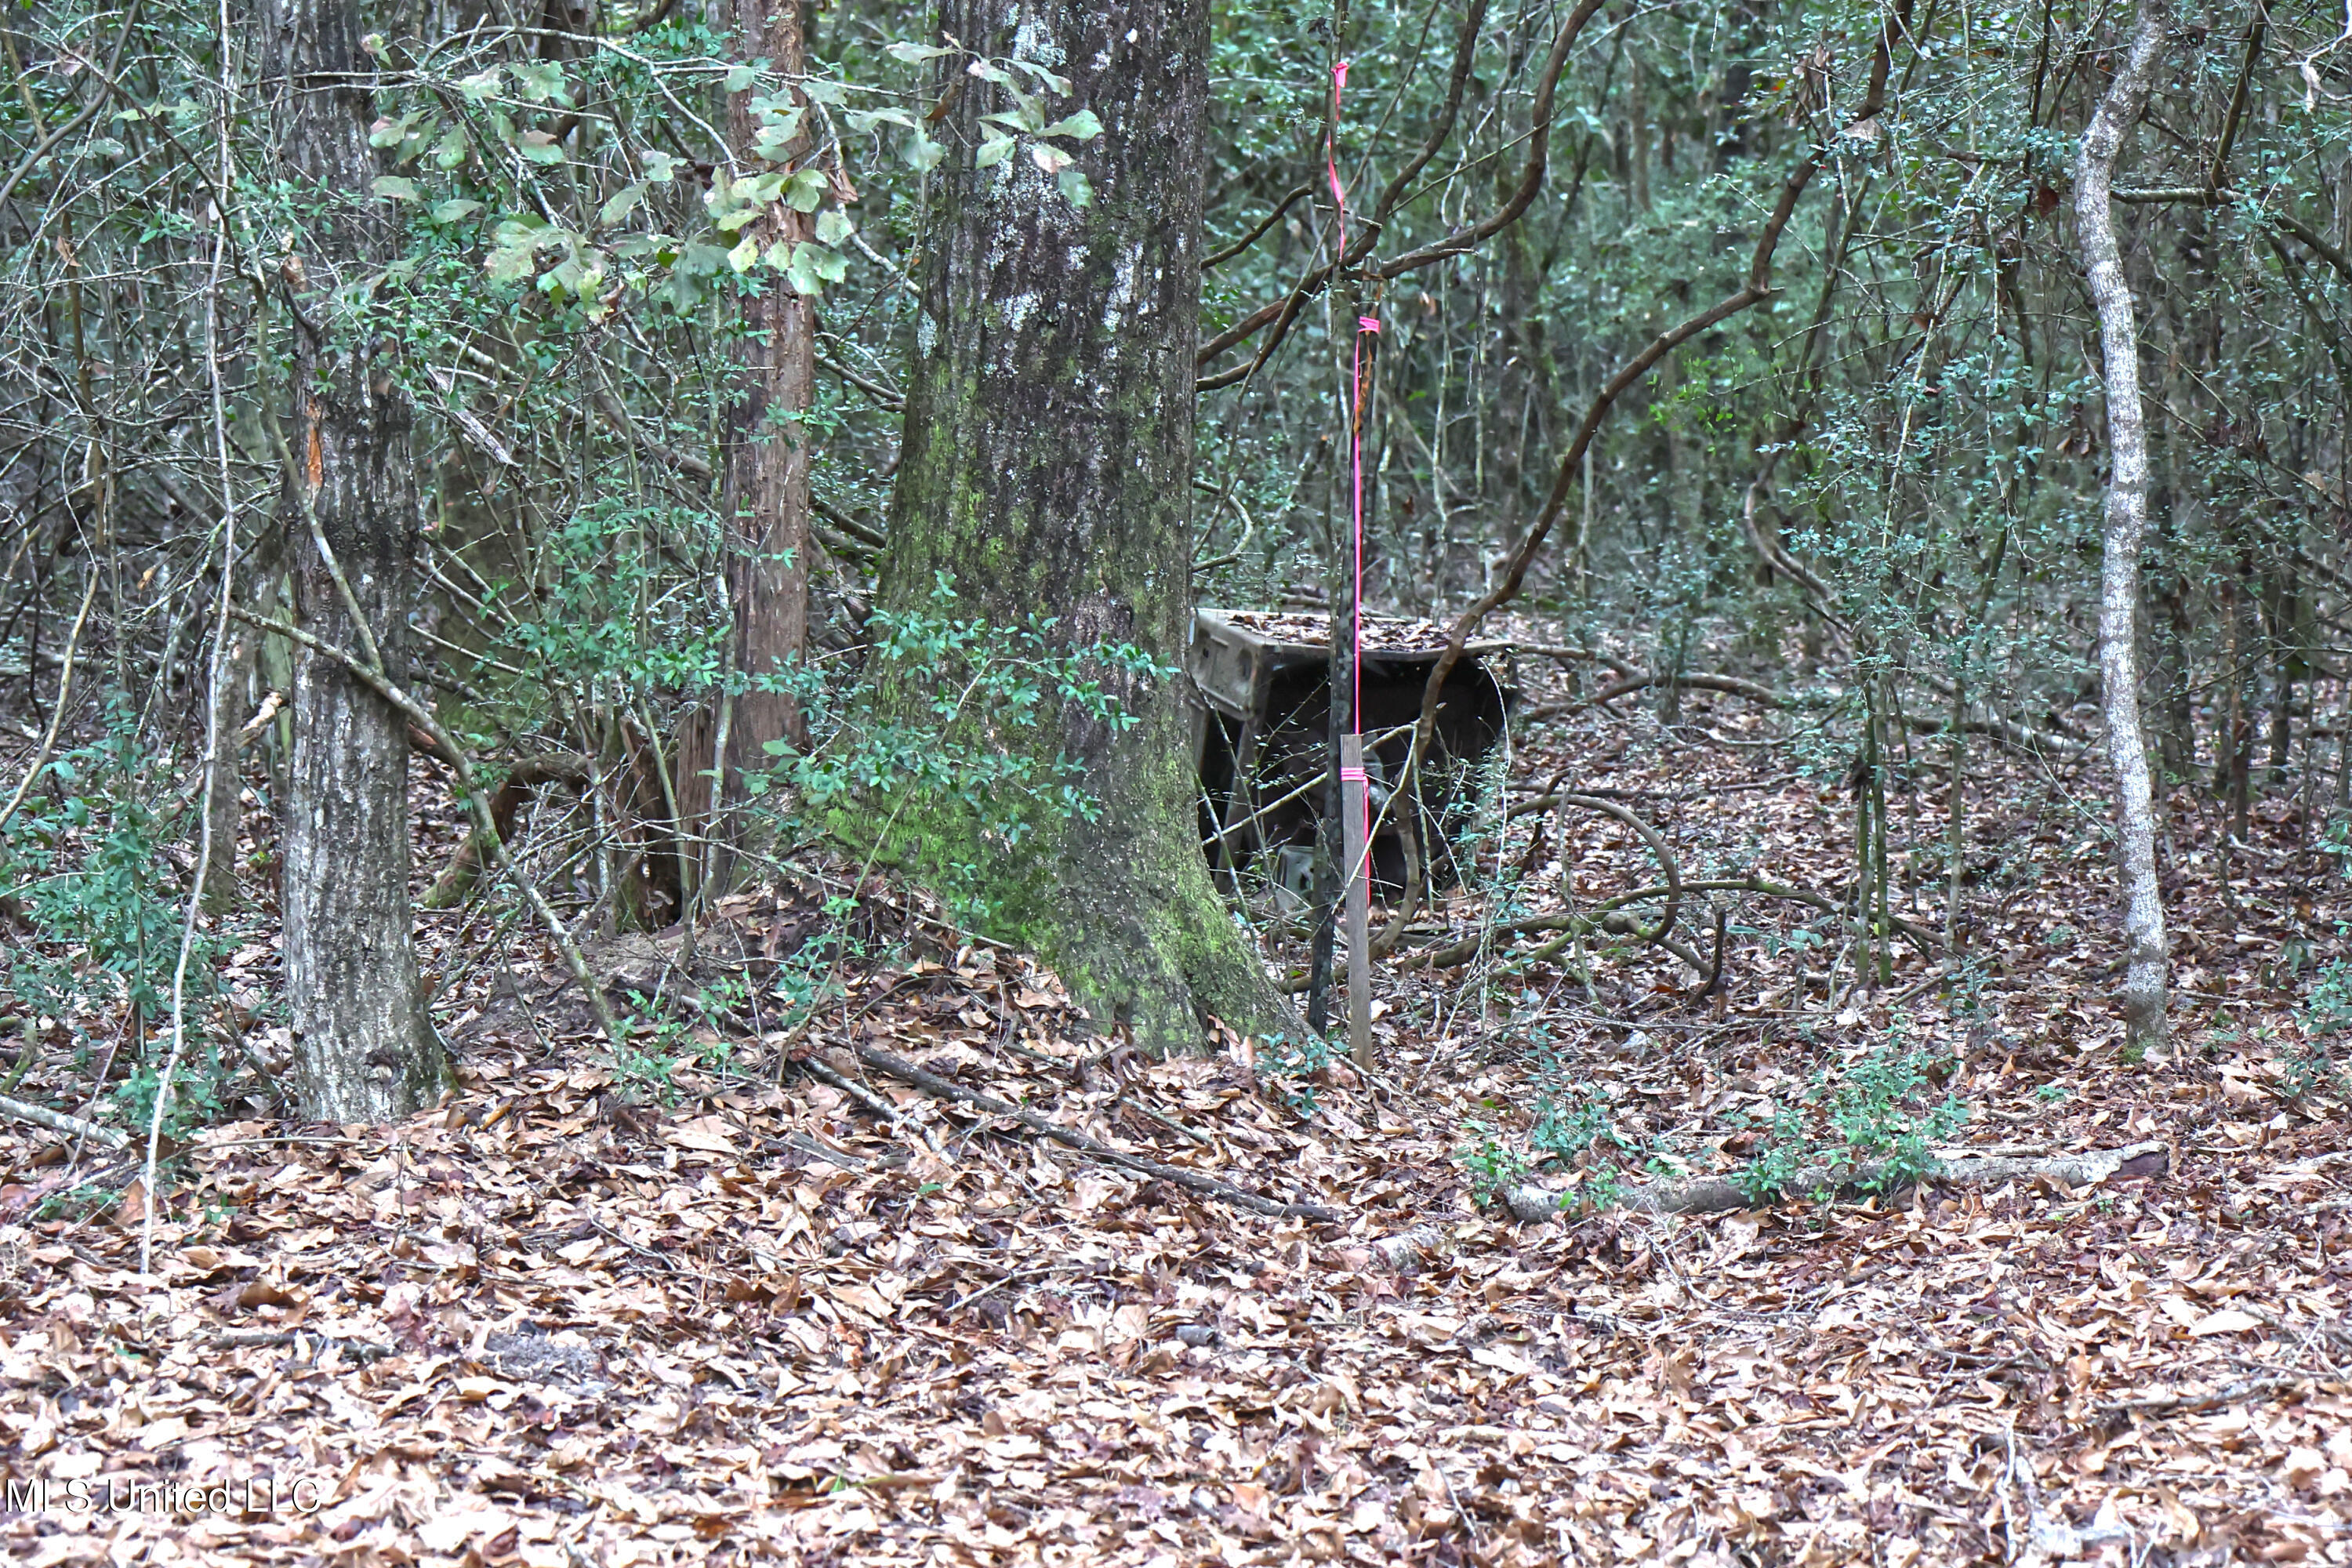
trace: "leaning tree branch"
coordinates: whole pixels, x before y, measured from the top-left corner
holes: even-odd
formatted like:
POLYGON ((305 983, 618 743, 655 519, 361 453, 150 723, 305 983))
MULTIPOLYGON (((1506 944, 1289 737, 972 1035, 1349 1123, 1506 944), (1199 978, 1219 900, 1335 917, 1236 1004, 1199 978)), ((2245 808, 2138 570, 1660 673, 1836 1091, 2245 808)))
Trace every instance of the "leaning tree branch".
MULTIPOLYGON (((284 637, 341 666, 404 715, 430 741, 432 752, 451 767, 491 867, 509 874, 527 902, 557 947, 574 980, 579 983, 602 1029, 616 1052, 625 1040, 592 969, 563 922, 532 879, 511 859, 491 815, 489 800, 477 784, 469 757, 430 709, 385 675, 380 660, 366 661, 293 625, 232 606, 229 613, 247 624, 284 637)), ((373 647, 362 619, 357 625, 365 647, 373 647)))
MULTIPOLYGON (((1251 363, 1198 379, 1195 390, 1207 391, 1245 381, 1265 363, 1297 321, 1306 303, 1328 289, 1334 275, 1361 266, 1370 277, 1387 280, 1471 250, 1519 219, 1539 192, 1546 176, 1550 123, 1559 79, 1579 36, 1603 0, 1583 0, 1562 24, 1541 69, 1533 103, 1528 157, 1517 186, 1496 212, 1435 242, 1386 262, 1368 266, 1365 259, 1390 214, 1377 205, 1363 235, 1352 245, 1343 238, 1339 259, 1309 272, 1286 299, 1263 307, 1203 343, 1196 354, 1196 365, 1204 365, 1271 326, 1269 336, 1251 363)), ((1466 27, 1456 54, 1456 74, 1467 71, 1464 46, 1475 47, 1475 33, 1466 27)), ((1416 153, 1415 172, 1435 154, 1438 141, 1416 153)), ((1381 197, 1383 204, 1394 199, 1394 187, 1381 197)))
POLYGON ((1239 239, 1204 258, 1201 265, 1205 273, 1246 252, 1299 200, 1313 194, 1315 185, 1310 182, 1294 187, 1278 200, 1265 216, 1239 239))
POLYGON ((1517 184, 1497 211, 1434 242, 1372 268, 1373 276, 1387 280, 1471 250, 1515 223, 1532 203, 1546 179, 1551 117, 1558 81, 1569 55, 1588 22, 1600 9, 1603 0, 1582 0, 1562 24, 1543 68, 1532 106, 1528 154, 1517 184))
POLYGON ((2268 14, 2268 0, 2255 0, 2247 27, 2240 68, 2221 132, 2207 173, 2206 184, 2219 188, 2226 176, 2227 165, 2250 99, 2251 81, 2262 55, 2268 14))
POLYGON ((1472 0, 1458 35, 1449 78, 1447 96, 1428 138, 1386 185, 1370 214, 1375 221, 1384 223, 1391 216, 1413 181, 1426 168, 1452 134, 1474 60, 1480 31, 1489 0, 1472 0))
MULTIPOLYGON (((1805 190, 1832 154, 1833 142, 1815 146, 1783 182, 1780 195, 1758 240, 1746 281, 1738 289, 1665 331, 1619 369, 1593 399, 1559 464, 1553 485, 1539 513, 1511 552, 1500 580, 1457 617, 1425 686, 1412 756, 1426 755, 1434 737, 1436 714, 1444 684, 1486 616, 1518 595, 1531 563, 1565 511, 1584 455, 1615 403, 1668 353, 1690 338, 1770 297, 1772 263, 1780 242, 1805 190)), ((1884 105, 1894 35, 1908 29, 1912 0, 1900 0, 1881 30, 1874 58, 1869 87, 1858 112, 1847 122, 1849 130, 1873 122, 1884 105)))

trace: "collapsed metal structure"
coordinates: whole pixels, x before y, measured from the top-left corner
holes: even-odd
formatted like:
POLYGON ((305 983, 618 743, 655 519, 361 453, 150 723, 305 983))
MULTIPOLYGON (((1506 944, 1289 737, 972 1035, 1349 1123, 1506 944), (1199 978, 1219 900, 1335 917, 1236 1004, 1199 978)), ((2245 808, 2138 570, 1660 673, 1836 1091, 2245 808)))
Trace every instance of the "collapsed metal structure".
MULTIPOLYGON (((1328 621, 1318 615, 1204 608, 1196 610, 1184 665, 1193 695, 1192 755, 1201 784, 1203 849, 1230 887, 1253 869, 1288 897, 1305 898, 1312 877, 1314 846, 1324 811, 1330 742, 1328 621)), ((1514 693, 1507 682, 1508 642, 1473 642, 1450 673, 1440 700, 1432 757, 1425 760, 1410 810, 1390 799, 1392 784, 1402 776, 1427 680, 1445 645, 1445 628, 1426 620, 1367 616, 1363 620, 1360 727, 1375 823, 1370 858, 1373 885, 1393 891, 1405 882, 1409 855, 1419 853, 1430 886, 1456 879, 1446 828, 1466 807, 1464 763, 1485 758, 1504 733, 1514 693)))

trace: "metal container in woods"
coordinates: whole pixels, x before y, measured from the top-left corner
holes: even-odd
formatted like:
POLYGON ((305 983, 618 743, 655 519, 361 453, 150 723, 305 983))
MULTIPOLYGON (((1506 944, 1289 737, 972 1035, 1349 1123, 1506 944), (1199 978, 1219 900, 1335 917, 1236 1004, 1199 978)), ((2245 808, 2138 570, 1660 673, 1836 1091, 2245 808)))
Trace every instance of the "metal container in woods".
MULTIPOLYGON (((1202 608, 1196 611, 1184 666, 1192 691, 1192 752, 1201 784, 1202 839, 1212 864, 1234 881, 1249 866, 1292 899, 1308 897, 1328 742, 1328 622, 1320 616, 1202 608)), ((1366 616, 1361 684, 1367 771, 1379 825, 1370 853, 1374 885, 1392 892, 1404 884, 1406 849, 1387 787, 1403 770, 1427 679, 1445 647, 1446 628, 1423 620, 1366 616)), ((1424 870, 1438 884, 1454 880, 1451 849, 1441 828, 1454 815, 1464 761, 1483 757, 1502 735, 1514 693, 1494 668, 1508 659, 1508 642, 1472 642, 1449 675, 1438 709, 1434 750, 1419 791, 1424 870)))

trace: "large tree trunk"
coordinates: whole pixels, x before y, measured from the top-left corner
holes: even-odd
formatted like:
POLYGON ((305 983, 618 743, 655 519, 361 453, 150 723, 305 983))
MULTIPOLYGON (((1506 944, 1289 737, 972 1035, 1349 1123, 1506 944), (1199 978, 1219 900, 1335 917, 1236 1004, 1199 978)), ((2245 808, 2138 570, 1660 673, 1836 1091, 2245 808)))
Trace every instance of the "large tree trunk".
MULTIPOLYGON (((361 14, 352 0, 276 0, 268 14, 286 171, 319 195, 325 216, 296 243, 283 270, 299 311, 293 325, 289 469, 282 508, 298 620, 323 642, 367 658, 370 641, 392 678, 406 682, 406 626, 413 592, 416 491, 409 448, 409 413, 391 374, 397 341, 346 313, 337 290, 382 268, 397 251, 395 219, 369 189, 381 166, 367 140, 373 110, 361 81, 373 65, 360 50, 361 14)), ((402 716, 335 661, 297 650, 292 698, 294 736, 283 837, 284 962, 302 1110, 311 1118, 369 1123, 404 1116, 437 1098, 443 1058, 420 1000, 408 895, 407 728, 402 716)))
POLYGON ((2116 780, 2119 855, 2125 897, 2126 975, 2122 999, 2129 1039, 2145 1047, 2166 1037, 2167 936, 2155 859, 2150 778, 2140 716, 2137 624, 2140 555, 2147 518, 2148 457, 2139 384, 2137 333, 2134 302, 2122 264, 2109 196, 2113 174, 2122 142, 2141 116, 2159 62, 2168 14, 2168 0, 2142 0, 2128 57, 2114 79, 2084 133, 2076 170, 2077 218, 2088 284, 2099 313, 2112 465, 2107 492, 2101 595, 2101 663, 2108 752, 2116 780))
MULTIPOLYGON (((746 275, 739 316, 739 380, 721 430, 719 511, 726 529, 734 673, 751 684, 726 702, 720 715, 701 714, 680 738, 681 810, 709 837, 701 865, 713 895, 730 882, 746 830, 744 773, 772 765, 769 743, 805 739, 802 715, 792 697, 757 684, 799 662, 807 639, 810 457, 806 415, 814 396, 814 301, 794 292, 781 274, 762 263, 746 275), (714 748, 726 749, 723 767, 713 766, 714 748)), ((804 69, 803 11, 797 0, 725 0, 744 60, 764 60, 774 73, 795 78, 804 69)), ((756 237, 762 252, 813 237, 812 218, 779 202, 740 233, 756 237)), ((763 167, 753 148, 760 126, 750 101, 764 89, 755 86, 728 99, 727 135, 745 174, 763 167)), ((794 145, 797 157, 805 157, 814 140, 803 134, 794 145)))
MULTIPOLYGON (((880 601, 889 611, 936 614, 935 574, 946 574, 959 592, 955 613, 1010 627, 1043 616, 1065 647, 1131 643, 1174 667, 1189 632, 1194 390, 1208 37, 1206 0, 1109 0, 1084 6, 1034 0, 941 0, 940 29, 983 56, 1025 58, 1072 79, 1072 96, 1047 112, 1093 111, 1106 130, 1078 158, 1094 193, 1090 206, 1075 206, 1023 147, 988 170, 974 167, 981 115, 1013 109, 1009 96, 946 61, 941 87, 957 81, 925 273, 915 363, 880 601)), ((1002 726, 971 742, 1026 752, 1045 772, 1066 756, 1099 807, 1091 816, 1055 809, 1042 784, 1028 802, 997 799, 992 810, 1026 814, 1025 832, 987 844, 951 840, 971 824, 946 807, 901 815, 893 845, 921 870, 979 863, 1003 929, 1053 963, 1105 1027, 1124 1022, 1148 1049, 1197 1049, 1207 1013, 1245 1030, 1297 1026, 1213 889, 1200 846, 1180 684, 1103 668, 1101 680, 1135 722, 1123 730, 1068 706, 1034 727, 1002 726)), ((929 691, 897 695, 910 717, 929 712, 929 691)))

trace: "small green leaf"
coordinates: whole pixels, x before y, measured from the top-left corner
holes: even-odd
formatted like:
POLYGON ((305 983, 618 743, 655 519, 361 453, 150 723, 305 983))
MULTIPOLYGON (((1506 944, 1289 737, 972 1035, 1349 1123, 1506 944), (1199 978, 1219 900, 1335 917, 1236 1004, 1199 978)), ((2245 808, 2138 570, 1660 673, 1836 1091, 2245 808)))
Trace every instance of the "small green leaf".
POLYGON ((563 151, 549 132, 538 129, 523 132, 517 141, 517 150, 525 160, 543 165, 552 165, 562 162, 563 151))
POLYGON ((787 281, 796 293, 804 297, 815 297, 823 292, 823 280, 814 263, 812 252, 817 248, 803 243, 795 247, 786 269, 787 281))
POLYGON ((473 102, 479 103, 499 92, 501 87, 501 68, 494 66, 478 73, 459 79, 457 85, 461 94, 473 102))
POLYGON ((805 244, 796 248, 796 256, 803 251, 808 255, 810 268, 828 284, 845 281, 848 269, 848 258, 822 245, 805 244))
POLYGON ((728 264, 738 273, 747 272, 759 260, 760 247, 757 237, 747 235, 727 254, 728 264))
POLYGON ((609 226, 620 223, 641 203, 646 192, 645 183, 637 182, 624 187, 606 201, 599 210, 599 224, 609 226))
POLYGON ((1041 65, 1024 59, 1015 59, 1010 62, 1013 66, 1027 72, 1051 92, 1067 97, 1072 91, 1072 82, 1067 79, 1058 75, 1041 65))
POLYGON ((535 269, 533 247, 528 244, 520 246, 503 244, 492 248, 486 259, 485 271, 491 280, 508 282, 519 281, 531 277, 535 269))
POLYGON ((846 242, 855 233, 855 226, 845 214, 836 208, 827 210, 820 215, 814 228, 818 239, 828 246, 839 246, 846 242))
POLYGON ((1103 127, 1097 117, 1090 110, 1083 109, 1042 128, 1036 133, 1042 136, 1064 136, 1079 141, 1091 140, 1102 134, 1103 127))
POLYGON ((724 79, 724 90, 730 93, 744 91, 755 85, 759 79, 763 61, 734 64, 727 72, 724 79))
POLYGON ((845 118, 853 132, 862 134, 869 132, 877 125, 887 123, 911 130, 916 128, 917 123, 913 117, 905 111, 894 108, 849 111, 845 118))
POLYGON ((792 144, 799 139, 803 111, 794 108, 783 113, 763 116, 756 136, 753 150, 759 156, 771 162, 784 162, 789 157, 792 144))
POLYGON ((443 134, 435 149, 434 159, 436 165, 445 171, 457 168, 465 163, 468 151, 467 140, 462 129, 453 125, 443 134))
POLYGON ((804 167, 791 175, 789 185, 783 195, 783 199, 794 211, 804 214, 815 211, 831 189, 830 182, 820 170, 804 167))
POLYGON ((918 128, 907 140, 903 151, 905 160, 918 174, 926 174, 937 166, 944 156, 944 148, 918 128))
POLYGON ((975 167, 979 169, 990 168, 1004 161, 1016 145, 1013 138, 1000 135, 985 138, 975 154, 975 167))
POLYGON ((894 58, 905 63, 918 64, 955 53, 950 48, 905 41, 889 44, 886 51, 894 58))
POLYGON ((812 102, 830 106, 836 106, 845 101, 847 94, 842 84, 825 78, 808 77, 800 83, 802 92, 812 102))
POLYGON ((396 146, 403 141, 418 116, 418 111, 412 111, 395 120, 388 117, 379 119, 371 125, 368 141, 371 147, 384 148, 396 146))
POLYGON ((378 175, 372 182, 372 192, 379 197, 403 201, 418 201, 421 195, 414 182, 406 178, 391 175, 378 175))
POLYGON ((1032 144, 1029 150, 1032 161, 1040 170, 1051 175, 1058 175, 1072 165, 1073 162, 1071 155, 1047 143, 1038 142, 1032 144))
POLYGON ((668 153, 657 151, 649 151, 645 153, 642 160, 647 182, 651 184, 668 184, 684 161, 668 153))
POLYGON ((431 210, 431 217, 436 224, 449 224, 458 222, 483 210, 483 204, 470 199, 456 198, 437 203, 431 210))
POLYGON ((734 200, 755 206, 762 205, 779 199, 793 176, 781 172, 769 172, 736 183, 732 188, 734 200))
POLYGON ((569 101, 562 66, 557 61, 519 61, 510 66, 520 92, 527 100, 536 102, 553 102, 569 107, 569 101))
POLYGON ((1093 196, 1090 183, 1083 171, 1074 165, 1061 170, 1056 176, 1057 184, 1063 195, 1073 206, 1082 208, 1090 205, 1093 196))
POLYGON ((1043 105, 1035 96, 1023 91, 1008 82, 1005 89, 1014 100, 1018 124, 1020 128, 1034 133, 1041 131, 1045 122, 1043 105))

